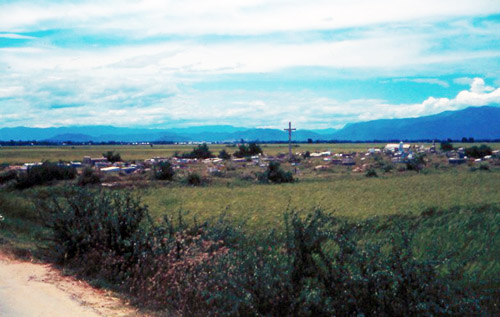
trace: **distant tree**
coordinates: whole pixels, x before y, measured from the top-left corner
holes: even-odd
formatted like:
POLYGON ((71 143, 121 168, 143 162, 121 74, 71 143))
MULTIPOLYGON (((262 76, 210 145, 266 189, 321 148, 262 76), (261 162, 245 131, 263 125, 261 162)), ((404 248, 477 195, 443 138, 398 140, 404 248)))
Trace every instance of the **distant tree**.
POLYGON ((310 138, 308 138, 307 142, 310 144, 314 143, 312 142, 314 141, 310 138))
POLYGON ((473 143, 475 142, 473 141, 475 141, 473 137, 469 137, 468 142, 473 143))
POLYGON ((222 149, 219 153, 218 157, 224 160, 228 160, 231 159, 231 154, 230 154, 224 149, 222 149))
POLYGON ((263 152, 261 148, 258 144, 254 143, 249 143, 248 145, 244 144, 239 145, 239 149, 234 154, 234 156, 239 158, 257 155, 263 153, 263 152))
POLYGON ((469 141, 468 140, 466 137, 462 137, 461 142, 465 143, 469 141))
POLYGON ((195 148, 189 153, 184 153, 181 157, 188 158, 192 158, 203 159, 212 158, 213 156, 207 144, 205 143, 202 144, 195 148))
POLYGON ((107 152, 102 154, 108 161, 112 163, 122 161, 120 154, 118 153, 115 154, 114 151, 109 151, 107 152))
POLYGON ((441 150, 446 152, 451 151, 454 149, 453 144, 447 141, 445 141, 440 143, 440 148, 441 150))

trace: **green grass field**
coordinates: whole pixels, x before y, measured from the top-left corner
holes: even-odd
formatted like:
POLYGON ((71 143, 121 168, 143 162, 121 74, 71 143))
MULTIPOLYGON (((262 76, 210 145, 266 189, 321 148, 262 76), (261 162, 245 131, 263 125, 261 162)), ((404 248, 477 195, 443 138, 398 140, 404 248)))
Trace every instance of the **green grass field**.
MULTIPOLYGON (((0 147, 0 164, 4 163, 13 164, 31 162, 36 162, 45 160, 54 161, 81 161, 84 156, 99 157, 105 152, 110 151, 114 151, 121 154, 122 159, 130 161, 135 160, 142 160, 158 156, 169 157, 173 155, 176 151, 181 152, 188 152, 192 150, 193 145, 155 145, 152 147, 145 145, 115 145, 113 146, 103 145, 97 146, 28 146, 0 147)), ((369 148, 373 147, 378 148, 385 146, 386 143, 337 143, 333 144, 298 144, 293 148, 294 152, 300 152, 311 151, 309 152, 330 150, 336 153, 341 153, 365 151, 369 148)), ((289 152, 287 144, 263 144, 262 148, 265 154, 272 155, 289 152)), ((236 148, 225 145, 210 145, 210 149, 215 155, 224 148, 230 153, 236 152, 236 148)), ((500 149, 500 143, 488 143, 494 149, 500 149)), ((471 144, 454 143, 455 147, 470 146, 471 144)), ((424 143, 414 143, 421 144, 430 145, 424 143)))
POLYGON ((425 174, 408 173, 404 175, 394 175, 375 178, 367 178, 363 176, 346 175, 331 179, 299 182, 292 184, 270 185, 250 184, 239 186, 216 185, 203 187, 188 187, 170 186, 145 189, 140 191, 143 201, 149 206, 153 216, 160 216, 167 211, 174 212, 182 209, 201 220, 217 216, 224 212, 232 218, 239 221, 246 220, 246 226, 252 230, 276 227, 282 220, 282 214, 288 207, 305 213, 317 207, 354 221, 378 216, 418 214, 429 207, 445 208, 495 203, 500 203, 500 175, 499 171, 489 172, 448 171, 440 173, 425 174))

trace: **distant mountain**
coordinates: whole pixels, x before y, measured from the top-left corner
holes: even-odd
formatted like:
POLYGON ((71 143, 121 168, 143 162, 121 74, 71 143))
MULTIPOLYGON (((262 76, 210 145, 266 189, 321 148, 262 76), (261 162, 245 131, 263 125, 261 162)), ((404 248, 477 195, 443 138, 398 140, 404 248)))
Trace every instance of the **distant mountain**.
MULTIPOLYGON (((343 140, 358 141, 406 139, 410 140, 427 139, 460 139, 464 137, 472 137, 476 139, 500 139, 500 107, 484 106, 486 107, 472 107, 458 111, 448 111, 435 115, 416 118, 378 120, 348 124, 341 130, 330 129, 318 130, 298 130, 293 133, 293 140, 299 141, 316 140, 343 140)), ((186 128, 154 129, 136 128, 125 128, 109 126, 90 126, 47 128, 31 128, 21 127, 0 129, 0 141, 19 140, 30 140, 60 142, 70 141, 77 142, 107 142, 111 141, 122 142, 162 141, 177 142, 189 141, 228 142, 243 140, 248 141, 288 141, 288 133, 281 129, 251 129, 224 125, 226 126, 201 126, 186 128)))
POLYGON ((460 139, 463 137, 472 137, 476 139, 496 139, 500 138, 500 107, 485 106, 483 107, 471 107, 458 111, 447 111, 439 114, 415 118, 397 119, 387 119, 356 123, 346 125, 343 129, 331 135, 332 139, 357 141, 403 139, 411 140, 426 139, 460 139))

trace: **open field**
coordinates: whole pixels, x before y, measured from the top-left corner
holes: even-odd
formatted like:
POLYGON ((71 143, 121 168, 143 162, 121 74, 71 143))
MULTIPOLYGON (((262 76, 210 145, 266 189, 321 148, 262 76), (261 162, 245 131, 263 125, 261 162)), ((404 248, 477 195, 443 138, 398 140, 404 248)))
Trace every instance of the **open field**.
POLYGON ((292 184, 270 185, 250 184, 242 186, 171 187, 150 188, 141 193, 144 201, 149 207, 154 216, 160 216, 166 211, 175 212, 181 209, 201 220, 208 219, 224 212, 232 218, 239 221, 245 220, 247 227, 253 231, 274 228, 281 224, 283 212, 288 208, 306 213, 317 207, 353 221, 362 220, 376 216, 401 215, 415 215, 430 207, 444 208, 495 203, 500 203, 500 171, 490 172, 451 172, 446 173, 398 175, 394 175, 376 178, 367 178, 362 175, 338 176, 340 178, 320 181, 305 181, 292 184))
MULTIPOLYGON (((122 159, 130 161, 135 160, 142 160, 154 157, 170 157, 176 152, 188 152, 192 150, 193 145, 155 145, 151 147, 147 145, 97 145, 95 146, 24 146, 0 147, 0 164, 4 163, 15 164, 29 162, 37 162, 45 160, 56 162, 60 160, 65 161, 81 161, 84 156, 100 157, 103 152, 114 151, 121 154, 122 159)), ((329 150, 336 153, 343 153, 365 151, 369 148, 373 147, 378 148, 385 146, 387 143, 336 143, 332 144, 296 144, 294 148, 294 152, 303 152, 308 151, 312 152, 329 150)), ((284 144, 263 144, 262 148, 265 154, 272 155, 288 152, 288 145, 284 144)), ((214 155, 224 148, 230 153, 234 152, 237 148, 222 144, 214 144, 209 146, 214 155)), ((495 149, 500 149, 500 143, 488 143, 489 146, 495 149)), ((454 143, 454 147, 470 146, 473 144, 454 143)), ((423 143, 411 143, 414 144, 423 144, 429 147, 429 144, 423 143)))

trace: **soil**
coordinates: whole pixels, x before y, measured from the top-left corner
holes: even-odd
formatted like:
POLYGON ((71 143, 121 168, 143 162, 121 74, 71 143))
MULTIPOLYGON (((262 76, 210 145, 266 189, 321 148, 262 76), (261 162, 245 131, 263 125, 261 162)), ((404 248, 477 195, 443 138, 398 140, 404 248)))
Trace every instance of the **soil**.
POLYGON ((0 253, 0 316, 65 316, 145 316, 122 300, 113 296, 111 292, 94 288, 87 283, 70 276, 63 276, 61 271, 49 264, 41 264, 16 260, 0 253))

